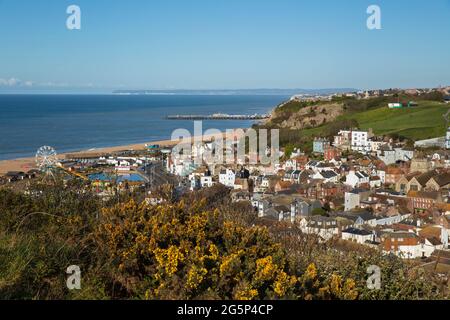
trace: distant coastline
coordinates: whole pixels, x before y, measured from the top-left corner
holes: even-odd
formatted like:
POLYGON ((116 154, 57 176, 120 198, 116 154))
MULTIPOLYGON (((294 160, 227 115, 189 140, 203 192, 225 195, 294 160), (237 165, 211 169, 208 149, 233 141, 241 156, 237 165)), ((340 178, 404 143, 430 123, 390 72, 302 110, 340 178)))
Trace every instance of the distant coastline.
POLYGON ((113 94, 122 95, 195 95, 208 95, 212 96, 217 95, 228 95, 232 96, 247 95, 273 95, 277 96, 281 95, 292 96, 298 94, 315 94, 322 95, 337 93, 353 92, 358 91, 358 89, 350 88, 336 88, 314 89, 278 89, 274 88, 274 89, 216 89, 208 90, 210 89, 200 90, 129 90, 117 90, 113 91, 113 94))

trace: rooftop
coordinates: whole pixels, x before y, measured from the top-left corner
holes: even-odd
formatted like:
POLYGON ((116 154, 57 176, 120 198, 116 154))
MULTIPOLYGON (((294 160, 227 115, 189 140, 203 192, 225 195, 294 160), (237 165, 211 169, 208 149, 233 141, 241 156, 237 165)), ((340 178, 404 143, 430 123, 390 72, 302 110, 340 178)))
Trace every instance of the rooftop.
POLYGON ((349 228, 341 232, 345 233, 349 233, 352 234, 365 236, 373 234, 370 232, 362 229, 350 228, 349 228))

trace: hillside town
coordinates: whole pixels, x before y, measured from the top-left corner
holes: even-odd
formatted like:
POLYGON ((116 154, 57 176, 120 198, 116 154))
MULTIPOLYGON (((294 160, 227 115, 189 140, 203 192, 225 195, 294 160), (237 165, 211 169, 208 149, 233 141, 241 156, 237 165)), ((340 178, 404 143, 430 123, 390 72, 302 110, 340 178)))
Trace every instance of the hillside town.
MULTIPOLYGON (((450 203, 449 198, 450 176, 450 151, 444 148, 429 150, 416 150, 392 139, 374 136, 371 131, 353 130, 341 130, 332 141, 319 136, 313 140, 313 152, 308 155, 297 149, 289 155, 282 153, 280 163, 274 166, 252 165, 241 165, 195 166, 193 159, 170 156, 166 158, 166 170, 184 181, 191 191, 221 184, 231 189, 234 202, 246 201, 251 203, 259 218, 267 223, 285 222, 298 225, 304 233, 317 235, 321 242, 338 239, 380 249, 387 254, 393 254, 406 259, 432 259, 449 264, 450 203)), ((212 148, 211 143, 203 145, 204 149, 212 148)))
MULTIPOLYGON (((333 137, 313 137, 311 153, 299 149, 289 150, 281 148, 278 157, 281 161, 268 165, 239 161, 230 164, 197 162, 198 158, 215 149, 215 144, 211 139, 192 146, 190 153, 179 155, 170 147, 147 145, 140 151, 125 151, 108 154, 68 154, 48 172, 37 170, 7 172, 0 180, 0 185, 17 185, 21 191, 31 179, 50 179, 55 173, 62 174, 64 180, 80 179, 101 198, 109 199, 118 193, 140 191, 144 193, 148 203, 157 205, 161 200, 153 193, 156 188, 165 184, 172 184, 179 194, 193 192, 219 184, 231 189, 232 202, 248 202, 261 223, 270 225, 280 223, 297 226, 303 233, 316 236, 319 242, 340 241, 377 249, 386 254, 393 254, 399 257, 443 265, 445 270, 450 270, 449 237, 450 233, 450 127, 444 142, 430 146, 418 142, 414 144, 387 136, 377 136, 370 130, 351 129, 341 130, 333 137)), ((238 139, 228 146, 227 152, 236 155, 239 143, 238 139)))
POLYGON ((344 98, 367 99, 385 97, 393 97, 399 94, 418 96, 435 93, 438 92, 442 94, 446 103, 450 103, 450 86, 444 86, 437 88, 422 88, 400 89, 393 88, 389 89, 365 90, 361 90, 352 92, 334 93, 325 95, 317 94, 301 94, 295 95, 291 97, 291 101, 317 102, 322 101, 331 101, 337 98, 344 98))

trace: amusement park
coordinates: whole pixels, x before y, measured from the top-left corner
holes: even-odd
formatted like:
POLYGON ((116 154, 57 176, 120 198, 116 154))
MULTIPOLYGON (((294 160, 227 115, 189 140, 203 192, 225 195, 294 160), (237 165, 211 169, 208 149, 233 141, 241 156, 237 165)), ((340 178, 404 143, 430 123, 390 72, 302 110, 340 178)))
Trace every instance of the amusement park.
POLYGON ((111 154, 81 154, 83 153, 59 155, 52 146, 43 146, 38 149, 35 155, 33 168, 27 171, 10 171, 4 177, 4 182, 14 182, 19 186, 23 183, 27 184, 32 179, 47 184, 61 180, 67 183, 74 181, 81 183, 92 190, 99 196, 107 198, 119 192, 132 192, 139 189, 149 190, 174 179, 164 172, 162 163, 164 154, 158 145, 151 145, 140 151, 124 151, 111 154))

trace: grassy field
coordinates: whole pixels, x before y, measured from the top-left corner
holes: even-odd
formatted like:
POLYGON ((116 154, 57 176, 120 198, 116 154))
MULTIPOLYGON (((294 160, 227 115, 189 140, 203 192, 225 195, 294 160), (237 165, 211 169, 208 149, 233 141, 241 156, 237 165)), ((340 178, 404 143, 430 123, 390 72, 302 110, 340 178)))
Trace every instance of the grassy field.
MULTIPOLYGON (((376 135, 395 134, 414 140, 419 140, 445 136, 446 130, 446 124, 443 116, 450 108, 448 104, 430 101, 421 101, 418 107, 399 109, 389 109, 387 106, 366 111, 346 114, 336 120, 345 119, 353 119, 357 120, 361 129, 367 129, 372 128, 376 135)), ((311 129, 302 130, 302 134, 306 136, 317 136, 326 131, 328 124, 323 126, 311 129)))

